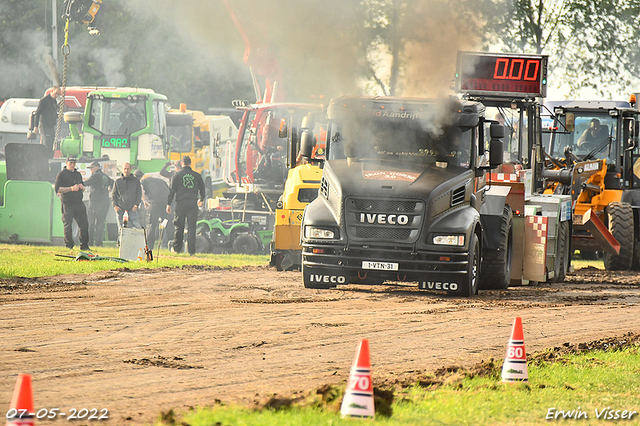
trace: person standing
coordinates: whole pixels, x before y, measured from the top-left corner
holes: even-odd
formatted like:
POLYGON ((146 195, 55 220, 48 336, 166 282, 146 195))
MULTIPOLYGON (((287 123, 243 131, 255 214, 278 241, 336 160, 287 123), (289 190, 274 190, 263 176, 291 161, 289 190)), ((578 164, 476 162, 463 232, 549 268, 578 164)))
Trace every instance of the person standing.
POLYGON ((103 246, 103 237, 106 218, 109 208, 110 200, 109 196, 115 182, 102 171, 99 161, 95 161, 88 166, 92 174, 84 183, 85 187, 91 187, 89 199, 89 244, 94 244, 99 247, 103 246))
POLYGON ((141 201, 142 192, 140 182, 136 177, 131 174, 131 163, 124 163, 122 169, 122 176, 115 181, 111 195, 112 204, 116 213, 118 220, 118 227, 120 232, 123 226, 123 217, 126 211, 128 215, 128 227, 137 228, 141 228, 138 212, 138 206, 141 201))
POLYGON ((62 171, 58 173, 55 183, 55 192, 61 198, 62 208, 62 218, 64 225, 64 240, 66 248, 73 249, 74 245, 72 225, 74 219, 79 227, 79 236, 81 245, 80 249, 86 251, 90 250, 88 243, 89 238, 88 233, 88 224, 86 208, 83 202, 83 194, 84 188, 82 175, 75 168, 77 160, 75 156, 69 156, 62 171))
POLYGON ((155 246, 156 239, 158 235, 159 224, 166 219, 167 225, 163 234, 162 245, 166 247, 169 240, 173 235, 174 230, 171 215, 167 213, 165 207, 167 198, 170 191, 169 187, 165 180, 145 174, 139 170, 133 175, 140 179, 143 191, 142 198, 147 211, 147 222, 146 220, 148 246, 152 248, 155 246))
POLYGON ((196 224, 198 212, 198 207, 203 206, 205 195, 205 186, 201 175, 191 169, 191 160, 189 156, 182 157, 182 169, 173 176, 170 191, 167 198, 166 213, 171 214, 171 204, 175 195, 175 215, 174 219, 175 233, 173 245, 173 251, 177 253, 182 252, 185 223, 185 219, 187 224, 188 234, 188 251, 190 255, 195 255, 196 228, 196 224))
POLYGON ((55 135, 58 115, 58 104, 57 99, 61 94, 61 88, 58 86, 54 86, 51 93, 45 96, 41 99, 35 112, 34 129, 34 133, 41 135, 41 144, 47 146, 51 159, 53 156, 53 152, 55 135))

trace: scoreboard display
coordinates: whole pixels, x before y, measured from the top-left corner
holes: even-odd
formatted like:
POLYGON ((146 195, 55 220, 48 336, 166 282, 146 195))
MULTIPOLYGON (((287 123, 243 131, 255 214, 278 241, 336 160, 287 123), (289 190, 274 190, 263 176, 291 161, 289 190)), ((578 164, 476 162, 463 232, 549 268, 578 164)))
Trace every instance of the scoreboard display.
POLYGON ((470 52, 458 52, 456 76, 456 91, 474 95, 518 96, 545 97, 547 89, 547 70, 548 56, 544 55, 512 54, 505 54, 470 52))

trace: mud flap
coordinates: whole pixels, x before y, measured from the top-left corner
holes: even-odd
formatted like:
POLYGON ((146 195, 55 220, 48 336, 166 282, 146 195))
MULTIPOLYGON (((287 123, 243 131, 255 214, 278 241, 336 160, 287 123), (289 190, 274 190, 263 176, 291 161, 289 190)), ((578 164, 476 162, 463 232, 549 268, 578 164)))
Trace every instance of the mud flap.
POLYGON ((460 290, 461 286, 457 283, 451 280, 446 281, 419 281, 419 289, 426 290, 447 291, 448 293, 455 294, 460 290))
POLYGON ((319 268, 312 268, 303 266, 302 270, 305 287, 312 288, 326 288, 335 287, 338 285, 344 285, 349 283, 348 275, 338 270, 334 270, 319 268))

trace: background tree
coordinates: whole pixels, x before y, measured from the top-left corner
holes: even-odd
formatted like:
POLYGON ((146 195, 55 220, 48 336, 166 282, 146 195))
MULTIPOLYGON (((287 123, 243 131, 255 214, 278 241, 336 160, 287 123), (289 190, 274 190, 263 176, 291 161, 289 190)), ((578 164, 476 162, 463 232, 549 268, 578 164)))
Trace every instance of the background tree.
POLYGON ((640 77, 639 66, 640 48, 636 40, 640 31, 640 0, 499 0, 496 5, 505 13, 493 15, 487 22, 487 42, 484 47, 492 45, 497 48, 516 52, 545 54, 549 55, 550 70, 552 75, 549 79, 551 84, 565 83, 574 97, 582 88, 592 88, 604 97, 629 88, 634 80, 640 77))

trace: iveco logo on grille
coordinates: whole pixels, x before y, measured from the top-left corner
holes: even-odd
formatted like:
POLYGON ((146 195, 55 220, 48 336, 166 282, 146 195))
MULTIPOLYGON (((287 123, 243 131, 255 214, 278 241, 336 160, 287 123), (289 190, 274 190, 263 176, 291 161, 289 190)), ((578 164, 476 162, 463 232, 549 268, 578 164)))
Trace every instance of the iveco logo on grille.
POLYGON ((409 218, 407 215, 387 214, 365 213, 360 213, 359 217, 360 223, 379 224, 403 225, 407 225, 409 222, 409 218))

